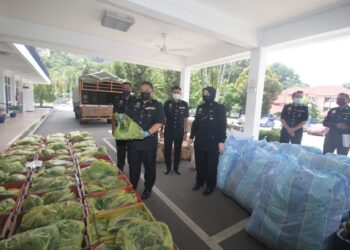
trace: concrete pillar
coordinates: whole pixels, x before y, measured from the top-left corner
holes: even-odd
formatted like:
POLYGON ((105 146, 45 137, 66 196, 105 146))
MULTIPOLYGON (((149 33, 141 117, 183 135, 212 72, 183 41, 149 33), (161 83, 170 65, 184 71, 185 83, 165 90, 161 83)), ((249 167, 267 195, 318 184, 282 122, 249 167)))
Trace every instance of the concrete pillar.
POLYGON ((245 120, 244 135, 249 137, 253 137, 254 139, 258 139, 262 105, 265 74, 266 67, 265 66, 265 61, 266 53, 265 49, 261 48, 255 48, 251 50, 248 84, 247 95, 245 114, 245 120))
POLYGON ((180 86, 182 90, 182 100, 183 100, 189 103, 190 85, 191 69, 187 67, 186 67, 181 70, 180 86))

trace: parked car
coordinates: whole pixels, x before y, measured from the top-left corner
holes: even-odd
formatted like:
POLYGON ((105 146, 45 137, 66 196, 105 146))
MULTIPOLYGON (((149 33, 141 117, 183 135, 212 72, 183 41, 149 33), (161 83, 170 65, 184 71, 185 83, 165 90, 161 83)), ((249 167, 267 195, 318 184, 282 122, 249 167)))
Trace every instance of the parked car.
POLYGON ((329 128, 323 126, 323 124, 319 123, 317 124, 311 124, 309 128, 307 129, 307 133, 311 135, 324 136, 328 133, 329 129, 329 128))
POLYGON ((261 117, 260 123, 260 127, 274 127, 274 119, 272 119, 268 117, 263 117, 262 119, 261 117))

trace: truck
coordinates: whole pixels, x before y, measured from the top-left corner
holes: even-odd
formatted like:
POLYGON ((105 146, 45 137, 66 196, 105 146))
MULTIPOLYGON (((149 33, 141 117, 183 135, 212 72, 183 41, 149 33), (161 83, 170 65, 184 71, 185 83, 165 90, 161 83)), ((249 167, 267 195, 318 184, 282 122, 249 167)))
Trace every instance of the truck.
POLYGON ((122 86, 123 80, 117 77, 105 72, 97 72, 99 73, 87 74, 80 76, 78 80, 73 89, 73 103, 75 118, 79 120, 81 124, 89 121, 90 120, 99 120, 106 119, 108 123, 111 123, 113 116, 113 104, 116 97, 117 96, 122 94, 122 86))

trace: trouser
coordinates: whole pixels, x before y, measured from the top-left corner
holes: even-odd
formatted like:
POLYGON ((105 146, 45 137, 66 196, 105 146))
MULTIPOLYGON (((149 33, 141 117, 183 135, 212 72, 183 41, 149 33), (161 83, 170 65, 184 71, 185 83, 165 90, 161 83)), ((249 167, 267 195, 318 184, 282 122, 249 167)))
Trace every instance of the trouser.
POLYGON ((282 128, 280 138, 280 143, 287 143, 291 142, 293 144, 301 144, 303 133, 303 129, 298 129, 300 130, 295 131, 295 135, 296 136, 292 137, 285 128, 282 128))
POLYGON ((151 191, 156 179, 156 150, 146 151, 142 151, 134 149, 136 148, 130 147, 129 149, 130 155, 129 174, 129 178, 134 188, 136 191, 139 180, 141 172, 141 164, 143 163, 145 171, 144 172, 144 176, 145 180, 144 184, 145 186, 145 190, 147 190, 151 191))
POLYGON ((184 132, 181 133, 177 132, 170 132, 165 131, 164 142, 164 158, 166 166, 166 167, 169 171, 171 168, 171 161, 172 147, 174 143, 174 164, 173 166, 175 170, 178 170, 181 159, 181 154, 183 138, 184 132))
POLYGON ((126 140, 116 140, 117 158, 117 167, 121 170, 123 171, 124 170, 126 155, 127 155, 128 162, 130 165, 130 158, 129 147, 126 140))
POLYGON ((337 154, 340 155, 348 155, 349 151, 349 148, 345 147, 342 146, 342 135, 333 135, 328 133, 325 139, 323 147, 323 154, 330 153, 334 153, 335 149, 337 150, 337 154))
POLYGON ((217 179, 217 171, 218 165, 219 153, 216 149, 216 151, 207 151, 195 148, 195 161, 197 174, 196 175, 196 180, 197 184, 202 185, 206 182, 207 186, 207 188, 211 188, 209 189, 215 188, 217 179))

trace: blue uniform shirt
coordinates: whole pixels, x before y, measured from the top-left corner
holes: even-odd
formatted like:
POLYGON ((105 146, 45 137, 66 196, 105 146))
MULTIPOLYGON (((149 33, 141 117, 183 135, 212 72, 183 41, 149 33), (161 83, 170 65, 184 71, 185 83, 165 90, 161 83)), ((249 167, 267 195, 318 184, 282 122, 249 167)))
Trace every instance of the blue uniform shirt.
POLYGON ((307 106, 302 104, 298 104, 296 105, 291 103, 284 106, 281 115, 281 119, 284 119, 289 127, 292 128, 296 127, 302 122, 307 121, 308 117, 308 108, 307 106))

